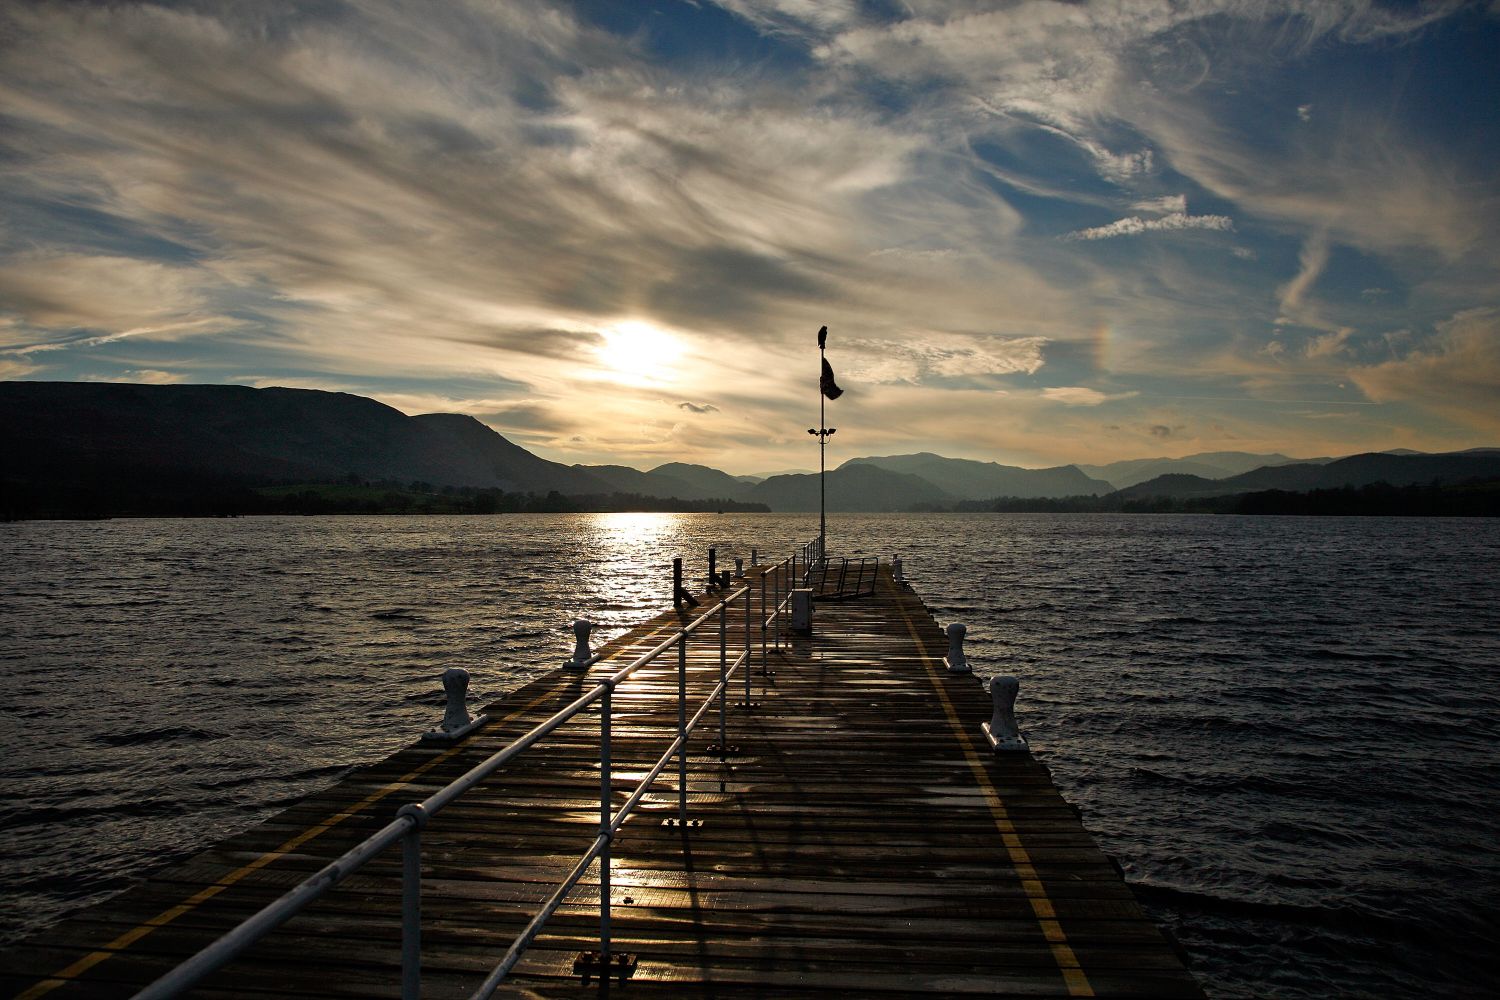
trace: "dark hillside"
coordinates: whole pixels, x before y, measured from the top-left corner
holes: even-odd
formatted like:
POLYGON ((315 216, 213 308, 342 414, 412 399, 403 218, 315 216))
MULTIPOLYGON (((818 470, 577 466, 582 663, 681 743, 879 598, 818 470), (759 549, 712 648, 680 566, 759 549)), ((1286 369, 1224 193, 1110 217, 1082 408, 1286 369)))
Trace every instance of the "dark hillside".
POLYGON ((94 383, 0 382, 0 445, 7 510, 28 509, 65 513, 194 513, 256 487, 288 483, 392 481, 533 491, 602 492, 602 482, 532 455, 471 418, 448 414, 412 418, 374 400, 349 394, 299 389, 209 385, 154 385, 94 383))
POLYGON ((873 466, 894 472, 921 477, 944 492, 961 499, 978 499, 997 496, 1044 497, 1110 493, 1113 487, 1107 482, 1090 478, 1073 465, 1042 469, 1030 469, 962 459, 951 459, 931 453, 918 453, 908 455, 857 458, 844 463, 840 470, 860 465, 873 466))
MULTIPOLYGON (((873 512, 906 510, 917 504, 951 506, 957 499, 921 477, 895 472, 872 465, 850 464, 827 473, 827 507, 828 511, 873 512)), ((749 491, 747 499, 763 503, 776 512, 815 511, 819 510, 819 478, 817 474, 776 475, 758 484, 749 491)))
POLYGON ((1164 475, 1119 491, 1124 498, 1170 497, 1180 499, 1225 496, 1266 491, 1298 492, 1356 488, 1382 483, 1396 487, 1439 483, 1446 484, 1500 478, 1500 453, 1483 450, 1444 454, 1413 454, 1367 453, 1343 458, 1323 464, 1302 463, 1257 469, 1237 476, 1210 480, 1195 476, 1164 475))

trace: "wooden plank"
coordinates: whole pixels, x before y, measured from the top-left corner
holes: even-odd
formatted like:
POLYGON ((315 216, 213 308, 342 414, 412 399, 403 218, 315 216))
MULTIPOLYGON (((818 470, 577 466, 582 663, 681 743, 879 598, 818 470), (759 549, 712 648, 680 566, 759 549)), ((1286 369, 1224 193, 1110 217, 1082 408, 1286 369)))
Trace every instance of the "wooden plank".
MULTIPOLYGON (((717 755, 718 718, 712 711, 689 742, 688 813, 703 825, 684 831, 661 823, 678 814, 674 760, 612 844, 611 904, 614 947, 640 956, 631 992, 681 995, 1058 996, 1202 996, 1201 991, 1057 790, 1045 766, 1027 754, 990 756, 977 731, 990 703, 972 677, 947 674, 940 661, 947 642, 921 600, 883 574, 872 598, 818 606, 815 634, 767 650, 762 674, 758 606, 752 610, 751 708, 729 707, 725 726, 737 754, 717 755)), ((455 748, 408 747, 128 890, 0 955, 0 988, 35 996, 119 996, 154 979, 388 821, 399 804, 428 796, 660 641, 683 619, 671 611, 618 638, 587 676, 556 671, 489 706, 494 722, 455 748)), ((598 714, 571 723, 435 818, 423 833, 424 996, 467 996, 594 837, 598 821, 598 714)), ((399 856, 390 851, 206 983, 195 996, 396 996, 399 992, 399 856)), ((640 670, 614 696, 611 797, 617 809, 676 733, 676 652, 640 670)), ((600 879, 589 871, 501 989, 503 995, 550 997, 597 995, 572 973, 575 954, 597 946, 600 879)), ((718 626, 711 622, 690 642, 686 679, 695 705, 719 678, 718 626)), ((730 615, 725 633, 730 657, 744 649, 744 615, 730 615)), ((725 702, 744 701, 743 680, 736 679, 725 702)))

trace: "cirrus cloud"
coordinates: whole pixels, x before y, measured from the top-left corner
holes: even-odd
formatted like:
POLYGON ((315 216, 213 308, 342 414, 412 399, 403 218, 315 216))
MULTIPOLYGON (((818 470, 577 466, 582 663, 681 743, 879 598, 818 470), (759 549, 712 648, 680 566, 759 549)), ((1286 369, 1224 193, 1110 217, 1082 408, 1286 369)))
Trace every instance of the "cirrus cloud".
POLYGON ((1134 391, 1112 394, 1086 387, 1074 386, 1051 387, 1040 390, 1042 398, 1069 406, 1095 407, 1109 402, 1132 398, 1139 394, 1134 391))
POLYGON ((1214 215, 1192 216, 1180 211, 1174 211, 1160 218, 1145 219, 1138 217, 1123 218, 1103 226, 1074 231, 1060 238, 1067 241, 1083 240, 1090 241, 1137 235, 1150 232, 1193 230, 1233 231, 1233 222, 1228 216, 1214 215))

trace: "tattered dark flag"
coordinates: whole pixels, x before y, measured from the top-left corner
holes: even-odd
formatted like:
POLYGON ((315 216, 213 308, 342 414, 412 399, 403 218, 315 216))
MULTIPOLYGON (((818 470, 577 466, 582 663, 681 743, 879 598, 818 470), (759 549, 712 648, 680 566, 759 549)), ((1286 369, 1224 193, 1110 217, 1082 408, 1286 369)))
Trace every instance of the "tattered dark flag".
POLYGON ((828 362, 825 358, 822 362, 820 385, 822 394, 830 400, 836 400, 845 391, 836 384, 834 373, 828 362))
POLYGON ((825 347, 828 331, 826 325, 821 327, 818 332, 818 346, 821 352, 825 347))

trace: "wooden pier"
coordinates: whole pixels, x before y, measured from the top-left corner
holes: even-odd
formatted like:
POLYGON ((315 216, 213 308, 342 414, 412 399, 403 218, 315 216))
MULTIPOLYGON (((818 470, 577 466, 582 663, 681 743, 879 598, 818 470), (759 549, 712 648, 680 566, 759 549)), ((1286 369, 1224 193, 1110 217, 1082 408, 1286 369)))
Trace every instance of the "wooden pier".
MULTIPOLYGON (((669 766, 612 843, 612 947, 636 960, 623 996, 1025 996, 1202 997, 1202 991, 1030 753, 992 754, 981 730, 991 701, 973 675, 949 674, 942 659, 948 642, 919 598, 882 568, 873 598, 817 605, 812 637, 788 637, 761 662, 759 626, 752 625, 752 702, 733 684, 723 752, 712 714, 691 737, 687 826, 679 823, 676 765, 669 766)), ((424 798, 573 700, 597 677, 630 661, 680 625, 671 611, 604 647, 605 659, 587 671, 556 671, 487 707, 491 722, 454 747, 414 745, 0 955, 0 991, 20 997, 123 997, 147 984, 391 820, 399 805, 424 798)), ((422 993, 433 998, 468 997, 598 833, 600 788, 598 714, 566 726, 433 818, 422 834, 422 993)), ((388 851, 191 992, 200 997, 398 997, 401 983, 401 850, 388 851)), ((599 980, 584 984, 574 962, 599 944, 597 865, 569 896, 496 994, 519 997, 598 996, 599 980)), ((677 661, 673 654, 644 667, 614 693, 612 785, 618 806, 677 731, 677 661)), ((719 636, 717 625, 696 634, 687 654, 690 688, 706 692, 719 679, 719 636)), ((745 619, 729 616, 730 655, 744 647, 745 619)))

